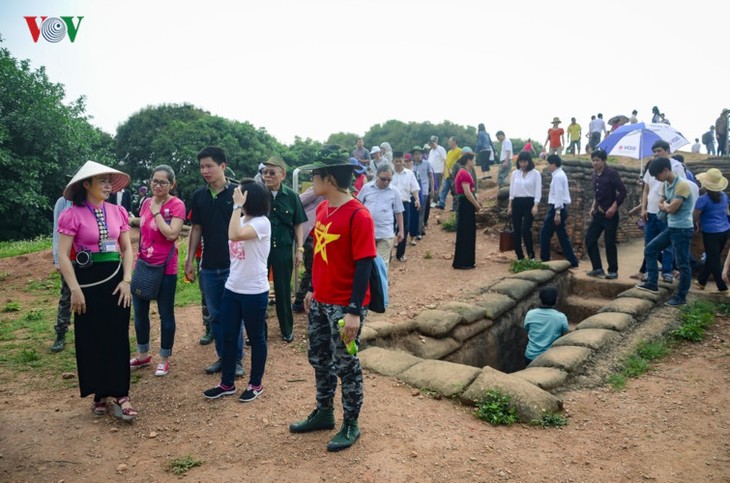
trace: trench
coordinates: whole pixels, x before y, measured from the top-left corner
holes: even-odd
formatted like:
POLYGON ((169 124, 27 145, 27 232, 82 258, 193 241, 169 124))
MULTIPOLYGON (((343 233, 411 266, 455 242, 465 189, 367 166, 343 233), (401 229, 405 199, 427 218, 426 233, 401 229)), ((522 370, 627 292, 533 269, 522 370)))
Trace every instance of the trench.
MULTIPOLYGON (((435 359, 481 368, 487 366, 505 373, 512 373, 525 369, 524 353, 527 343, 527 335, 523 327, 524 318, 528 310, 539 306, 539 288, 548 284, 558 288, 559 296, 556 308, 567 315, 571 331, 583 320, 598 313, 600 309, 616 299, 619 294, 633 287, 633 284, 606 280, 577 278, 567 271, 558 274, 546 284, 540 284, 516 302, 513 307, 491 320, 481 320, 469 323, 464 320, 443 337, 429 337, 417 331, 386 337, 382 337, 369 341, 368 345, 404 351, 424 359, 435 359), (442 350, 432 348, 432 346, 443 346, 442 350)), ((478 295, 474 301, 466 301, 465 303, 483 304, 478 295)))

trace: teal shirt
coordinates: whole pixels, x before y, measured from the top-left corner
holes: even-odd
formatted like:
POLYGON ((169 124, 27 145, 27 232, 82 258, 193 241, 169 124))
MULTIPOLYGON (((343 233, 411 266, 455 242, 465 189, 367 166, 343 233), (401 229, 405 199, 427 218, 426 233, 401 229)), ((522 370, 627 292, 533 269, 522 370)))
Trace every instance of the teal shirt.
POLYGON ((554 341, 569 331, 568 321, 566 315, 553 308, 537 308, 529 310, 525 317, 524 326, 528 334, 528 342, 525 354, 526 359, 533 360, 547 350, 551 346, 554 341))
POLYGON ((694 227, 692 213, 697 197, 688 180, 681 178, 677 176, 671 184, 664 182, 664 197, 669 204, 676 198, 681 198, 683 202, 675 213, 671 214, 667 214, 667 223, 669 228, 690 229, 694 227))

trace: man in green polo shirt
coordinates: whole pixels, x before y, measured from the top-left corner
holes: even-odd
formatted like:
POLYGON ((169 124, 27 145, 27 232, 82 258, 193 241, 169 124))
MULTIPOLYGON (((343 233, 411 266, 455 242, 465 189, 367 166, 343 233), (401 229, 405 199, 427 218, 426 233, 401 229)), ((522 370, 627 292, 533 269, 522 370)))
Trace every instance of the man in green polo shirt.
POLYGON ((262 173, 265 184, 271 192, 271 210, 269 216, 272 228, 271 243, 271 249, 268 260, 268 265, 273 273, 277 315, 283 340, 290 343, 293 339, 293 317, 291 305, 291 284, 293 267, 302 263, 304 239, 302 225, 307 219, 298 194, 283 184, 286 174, 286 165, 280 157, 274 156, 264 163, 265 167, 262 173), (296 255, 292 256, 294 247, 296 247, 296 255))

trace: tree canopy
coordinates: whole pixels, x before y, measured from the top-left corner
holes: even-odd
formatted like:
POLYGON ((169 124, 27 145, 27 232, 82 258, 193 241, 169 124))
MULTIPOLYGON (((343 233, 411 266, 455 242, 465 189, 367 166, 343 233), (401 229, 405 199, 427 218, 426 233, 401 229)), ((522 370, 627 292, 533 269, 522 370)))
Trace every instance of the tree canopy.
POLYGON ((28 61, 16 61, 6 48, 0 48, 0 156, 0 193, 0 240, 15 240, 51 233, 53 207, 69 178, 86 159, 94 159, 106 164, 113 161, 112 138, 90 124, 84 114, 84 98, 79 98, 68 105, 64 103, 65 92, 63 85, 50 82, 43 67, 33 71, 28 61))
MULTIPOLYGON (((130 174, 132 181, 129 189, 134 192, 147 183, 154 167, 165 163, 176 171, 179 195, 184 201, 202 183, 196 154, 205 146, 216 145, 227 152, 229 166, 237 178, 253 176, 259 164, 273 155, 280 155, 292 169, 313 162, 322 142, 296 137, 291 145, 282 144, 261 127, 257 128, 248 122, 226 119, 189 104, 166 104, 144 107, 119 126, 114 137, 91 125, 85 113, 84 97, 65 104, 65 87, 49 80, 43 67, 33 71, 28 61, 17 61, 2 47, 0 54, 0 166, 3 174, 0 178, 0 240, 21 239, 50 234, 53 204, 70 178, 86 160, 92 159, 130 174)), ((415 145, 421 146, 436 134, 444 147, 449 136, 456 136, 460 146, 476 146, 476 128, 445 121, 439 124, 391 120, 372 126, 363 136, 366 148, 388 141, 394 150, 407 152, 415 145)), ((324 144, 338 144, 349 150, 353 150, 358 134, 339 132, 330 135, 324 144)), ((525 143, 521 140, 512 139, 516 152, 525 143)))

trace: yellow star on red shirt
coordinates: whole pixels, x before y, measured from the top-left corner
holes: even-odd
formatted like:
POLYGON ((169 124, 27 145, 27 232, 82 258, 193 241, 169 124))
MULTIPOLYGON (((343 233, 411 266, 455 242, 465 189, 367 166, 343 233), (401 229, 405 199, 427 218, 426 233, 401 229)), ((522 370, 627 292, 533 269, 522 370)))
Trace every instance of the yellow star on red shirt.
POLYGON ((326 245, 340 238, 341 234, 331 234, 328 232, 331 225, 331 222, 325 225, 318 221, 317 220, 314 231, 315 239, 314 255, 321 254, 322 260, 328 264, 326 245))

